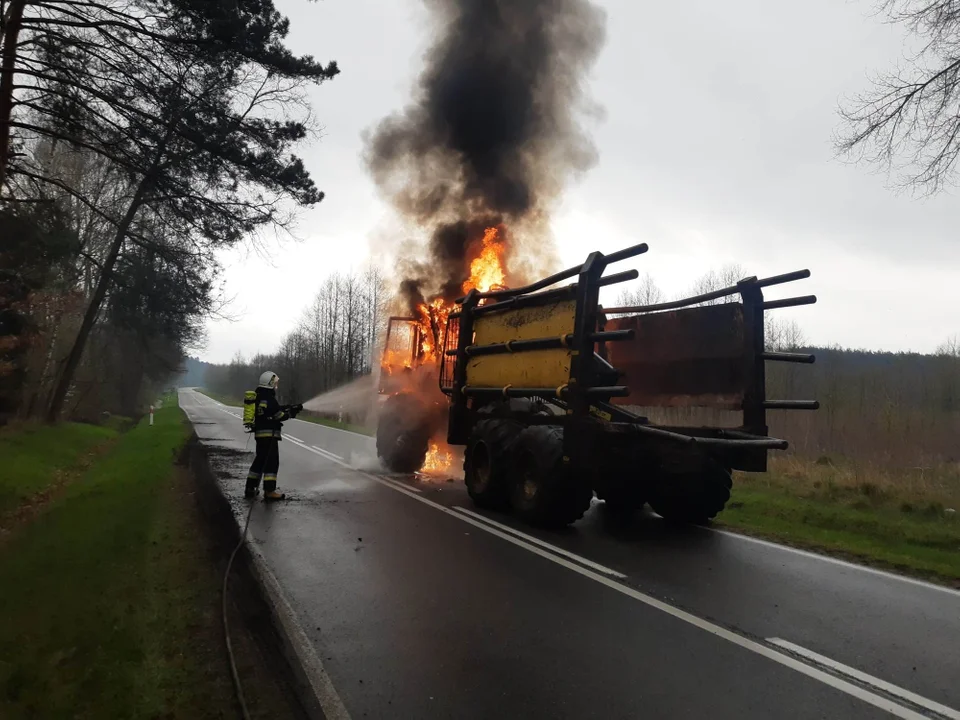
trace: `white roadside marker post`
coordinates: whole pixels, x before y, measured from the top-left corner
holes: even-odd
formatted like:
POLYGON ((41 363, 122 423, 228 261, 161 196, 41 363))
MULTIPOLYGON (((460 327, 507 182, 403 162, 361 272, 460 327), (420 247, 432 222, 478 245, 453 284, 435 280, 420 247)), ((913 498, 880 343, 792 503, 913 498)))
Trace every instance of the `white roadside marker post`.
POLYGON ((150 407, 150 412, 149 425, 152 426, 154 425, 154 407, 152 404, 150 407))

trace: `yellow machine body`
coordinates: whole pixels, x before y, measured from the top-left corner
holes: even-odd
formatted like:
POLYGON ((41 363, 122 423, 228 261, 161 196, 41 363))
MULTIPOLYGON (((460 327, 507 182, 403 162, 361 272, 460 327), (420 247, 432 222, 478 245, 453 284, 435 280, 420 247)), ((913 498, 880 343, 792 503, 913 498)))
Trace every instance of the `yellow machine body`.
MULTIPOLYGON (((556 388, 569 382, 571 363, 571 352, 568 347, 528 352, 478 356, 469 360, 466 372, 468 386, 503 387, 509 385, 516 387, 547 387, 556 388)), ((573 332, 577 302, 565 300, 545 306, 523 308, 478 316, 474 323, 474 345, 484 345, 554 336, 561 337, 573 332)))

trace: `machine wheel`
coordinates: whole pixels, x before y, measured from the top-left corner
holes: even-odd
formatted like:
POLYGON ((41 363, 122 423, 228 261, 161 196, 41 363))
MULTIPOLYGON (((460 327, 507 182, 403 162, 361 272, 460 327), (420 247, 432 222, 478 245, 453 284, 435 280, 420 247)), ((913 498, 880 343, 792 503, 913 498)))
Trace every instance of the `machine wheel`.
POLYGON ((510 501, 513 509, 521 519, 531 524, 552 527, 563 527, 580 519, 589 507, 593 494, 591 487, 584 479, 579 478, 563 460, 563 429, 552 426, 537 425, 524 428, 518 436, 513 454, 513 472, 510 485, 510 501))
POLYGON ((675 522, 694 524, 705 524, 723 510, 730 497, 732 485, 731 471, 711 461, 700 471, 691 471, 680 473, 662 473, 650 487, 648 499, 652 509, 667 520, 675 522))
POLYGON ((511 454, 521 427, 518 423, 507 420, 490 419, 477 423, 468 441, 464 454, 464 479, 469 494, 475 504, 480 507, 501 510, 509 507, 509 487, 508 480, 511 463, 511 454))
POLYGON ((387 399, 381 411, 377 428, 376 443, 378 456, 390 471, 400 473, 413 473, 421 468, 426 457, 430 435, 430 428, 427 416, 427 410, 414 397, 404 394, 398 394, 387 399))

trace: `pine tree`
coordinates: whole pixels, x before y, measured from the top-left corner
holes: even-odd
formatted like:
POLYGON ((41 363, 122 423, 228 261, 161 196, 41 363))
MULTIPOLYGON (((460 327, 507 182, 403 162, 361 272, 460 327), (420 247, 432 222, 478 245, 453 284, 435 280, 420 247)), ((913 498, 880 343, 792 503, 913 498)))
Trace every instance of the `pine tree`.
MULTIPOLYGON (((324 199, 300 160, 290 150, 309 135, 306 121, 289 113, 305 108, 304 87, 331 79, 339 72, 335 63, 324 65, 309 57, 296 57, 283 44, 289 25, 268 0, 231 2, 172 0, 119 3, 76 0, 41 0, 26 6, 32 16, 24 16, 13 76, 29 80, 11 87, 16 93, 15 112, 6 127, 16 130, 22 142, 40 139, 53 140, 107 159, 127 184, 124 202, 117 208, 96 208, 109 219, 113 233, 76 340, 63 366, 48 409, 48 419, 56 421, 97 317, 114 281, 118 260, 132 248, 193 247, 197 254, 210 257, 214 250, 234 244, 270 226, 287 226, 296 208, 312 206, 324 199), (145 216, 163 232, 146 234, 138 230, 138 219, 145 216)), ((83 202, 91 202, 23 156, 9 158, 10 177, 54 185, 83 202)), ((5 29, 4 63, 7 59, 8 25, 5 29)))

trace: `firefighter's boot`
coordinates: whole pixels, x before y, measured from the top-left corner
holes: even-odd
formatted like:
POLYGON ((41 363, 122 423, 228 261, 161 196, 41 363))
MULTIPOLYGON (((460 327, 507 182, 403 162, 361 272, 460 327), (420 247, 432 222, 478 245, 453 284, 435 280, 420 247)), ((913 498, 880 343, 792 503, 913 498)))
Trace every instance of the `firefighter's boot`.
POLYGON ((265 475, 263 484, 264 490, 264 501, 277 501, 285 499, 285 494, 276 489, 276 476, 265 475))

